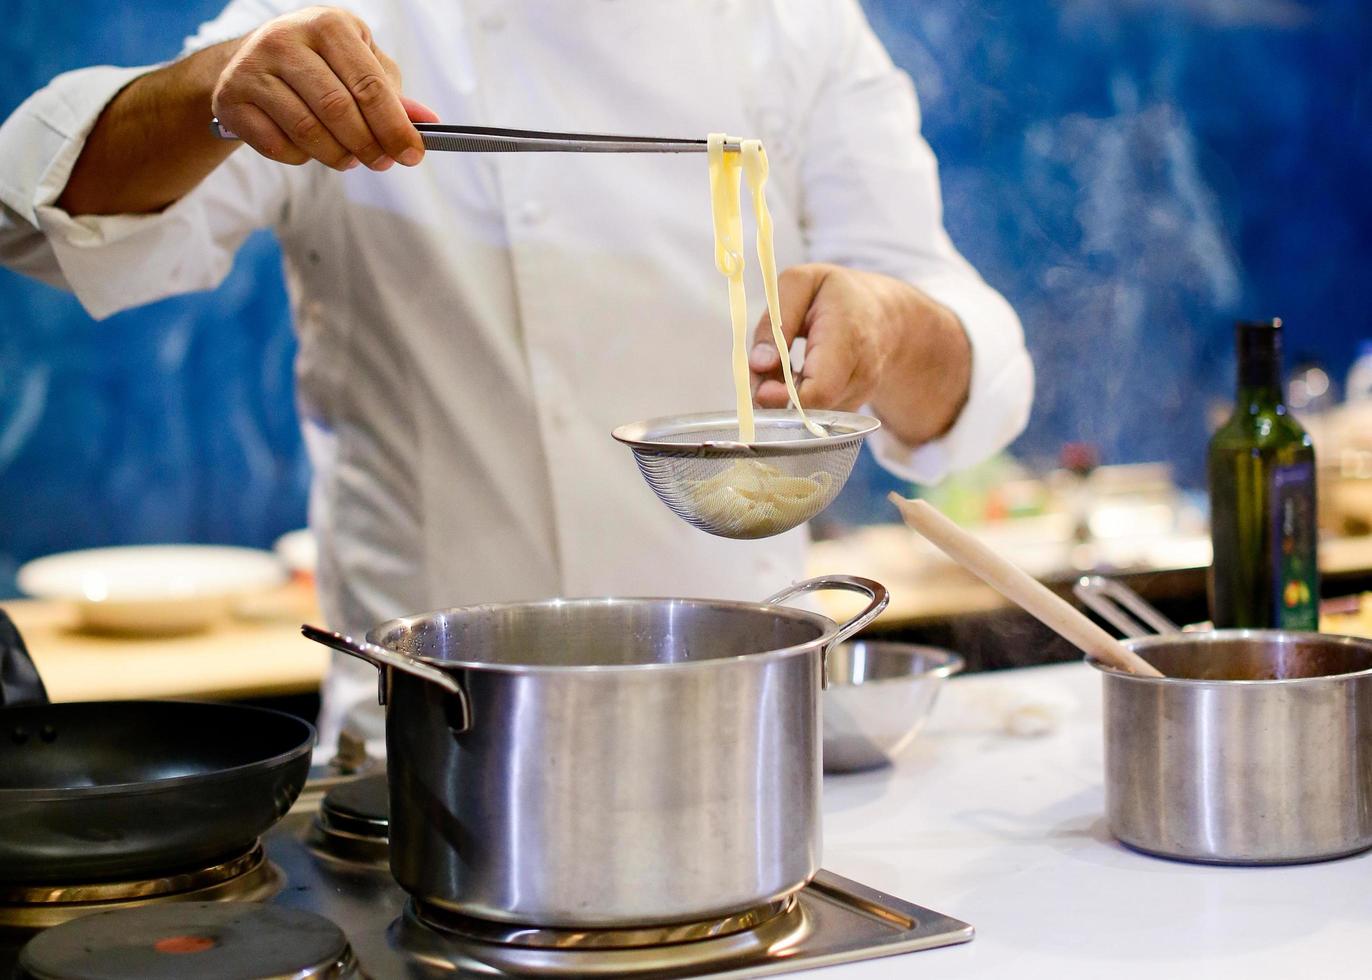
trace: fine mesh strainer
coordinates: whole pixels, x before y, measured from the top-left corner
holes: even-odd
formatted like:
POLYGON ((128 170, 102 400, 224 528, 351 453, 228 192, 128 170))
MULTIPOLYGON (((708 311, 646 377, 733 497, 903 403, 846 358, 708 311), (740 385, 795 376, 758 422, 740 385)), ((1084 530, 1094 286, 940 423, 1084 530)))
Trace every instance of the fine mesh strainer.
POLYGON ((829 434, 820 438, 809 433, 793 410, 756 410, 754 443, 737 442, 737 415, 727 412, 671 416, 620 426, 612 435, 631 449, 641 473, 659 498, 678 516, 707 533, 735 539, 754 539, 778 534, 804 523, 830 505, 848 479, 864 438, 881 426, 875 418, 847 412, 810 411, 806 414, 829 434))

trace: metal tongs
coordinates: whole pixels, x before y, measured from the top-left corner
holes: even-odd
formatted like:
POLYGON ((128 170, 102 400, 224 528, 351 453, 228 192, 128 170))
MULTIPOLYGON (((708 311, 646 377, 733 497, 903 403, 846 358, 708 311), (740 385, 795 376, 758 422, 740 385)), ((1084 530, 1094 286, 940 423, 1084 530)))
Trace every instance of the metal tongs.
MULTIPOLYGON (((702 153, 707 152, 707 140, 537 131, 514 129, 415 123, 425 147, 430 150, 462 152, 589 152, 612 153, 702 153)), ((237 140, 237 136, 214 118, 211 122, 211 132, 220 139, 237 140)), ((737 152, 741 149, 739 140, 726 140, 723 145, 725 152, 737 152)))

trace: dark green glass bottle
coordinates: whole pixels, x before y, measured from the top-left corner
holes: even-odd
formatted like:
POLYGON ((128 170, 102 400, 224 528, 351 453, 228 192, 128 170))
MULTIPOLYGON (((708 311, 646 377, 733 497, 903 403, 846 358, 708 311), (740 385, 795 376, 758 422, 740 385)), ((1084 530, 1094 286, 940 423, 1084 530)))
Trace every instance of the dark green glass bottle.
POLYGON ((1243 627, 1318 630, 1318 587, 1315 453, 1310 437, 1285 407, 1281 378, 1281 320, 1237 323, 1238 391, 1234 414, 1210 439, 1208 461, 1213 557, 1209 580, 1211 617, 1217 628, 1243 627))

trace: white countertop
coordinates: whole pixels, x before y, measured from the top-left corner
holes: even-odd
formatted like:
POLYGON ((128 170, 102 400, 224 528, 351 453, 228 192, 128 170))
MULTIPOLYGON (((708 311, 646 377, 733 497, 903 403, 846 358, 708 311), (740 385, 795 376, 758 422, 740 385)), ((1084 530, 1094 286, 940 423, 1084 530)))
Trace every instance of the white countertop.
POLYGON ((922 980, 981 978, 1117 980, 1172 978, 1305 980, 1372 975, 1372 853, 1322 864, 1261 868, 1202 866, 1152 858, 1130 851, 1111 838, 1104 821, 1100 678, 1082 663, 969 676, 949 682, 927 727, 892 769, 825 778, 824 866, 843 876, 972 923, 977 936, 970 944, 837 967, 807 975, 853 978, 918 977, 922 980), (1005 734, 1005 712, 1025 699, 1056 705, 1062 718, 1055 731, 1034 738, 1005 734))

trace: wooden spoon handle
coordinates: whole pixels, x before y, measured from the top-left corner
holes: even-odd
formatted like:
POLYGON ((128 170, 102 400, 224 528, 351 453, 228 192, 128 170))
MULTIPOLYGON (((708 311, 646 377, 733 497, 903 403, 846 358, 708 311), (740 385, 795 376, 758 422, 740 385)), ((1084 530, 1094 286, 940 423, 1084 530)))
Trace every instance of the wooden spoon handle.
POLYGON ((889 498, 899 509, 906 523, 946 553, 952 559, 1096 660, 1130 673, 1153 677, 1163 676, 1158 670, 1116 640, 1064 600, 949 519, 925 501, 905 499, 892 492, 889 498))

